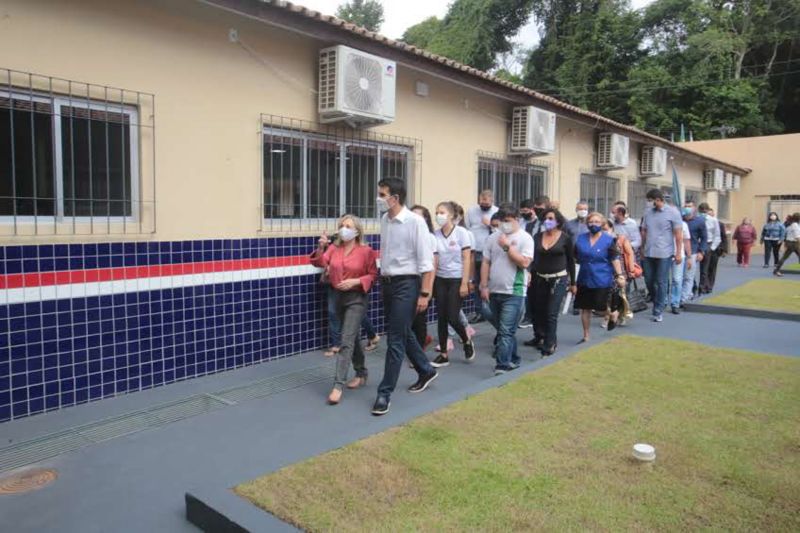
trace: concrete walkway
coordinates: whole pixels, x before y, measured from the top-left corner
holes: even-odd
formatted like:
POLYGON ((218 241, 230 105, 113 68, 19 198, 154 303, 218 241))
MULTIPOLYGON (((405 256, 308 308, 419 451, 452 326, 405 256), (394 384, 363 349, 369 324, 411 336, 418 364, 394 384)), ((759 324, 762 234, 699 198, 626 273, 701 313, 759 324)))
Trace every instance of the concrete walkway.
MULTIPOLYGON (((346 393, 342 404, 332 408, 323 403, 331 385, 328 381, 317 382, 260 399, 248 401, 178 422, 81 448, 35 465, 56 469, 60 475, 54 485, 26 494, 0 496, 0 532, 132 532, 197 531, 184 519, 184 492, 196 487, 213 486, 228 487, 402 423, 464 397, 498 385, 573 354, 582 332, 576 316, 561 317, 558 354, 542 362, 531 349, 522 349, 524 364, 520 370, 498 378, 492 376, 492 359, 488 356, 494 331, 482 326, 476 339, 478 358, 473 365, 464 364, 457 352, 450 367, 440 370, 441 377, 424 394, 410 395, 403 390, 415 380, 414 372, 404 368, 388 415, 375 419, 369 412, 382 371, 382 351, 369 356, 371 377, 366 389, 346 393)), ((0 425, 0 446, 204 392, 210 392, 320 365, 324 358, 315 352, 243 369, 24 419, 0 425)), ((800 337, 793 323, 756 319, 696 314, 666 315, 663 324, 651 323, 647 312, 638 314, 631 324, 610 334, 595 324, 592 344, 618 334, 662 336, 783 355, 800 356, 800 337)), ((734 268, 728 258, 720 267, 718 292, 755 278, 769 277, 769 270, 734 268)), ((531 329, 519 330, 518 339, 530 339, 531 329)))

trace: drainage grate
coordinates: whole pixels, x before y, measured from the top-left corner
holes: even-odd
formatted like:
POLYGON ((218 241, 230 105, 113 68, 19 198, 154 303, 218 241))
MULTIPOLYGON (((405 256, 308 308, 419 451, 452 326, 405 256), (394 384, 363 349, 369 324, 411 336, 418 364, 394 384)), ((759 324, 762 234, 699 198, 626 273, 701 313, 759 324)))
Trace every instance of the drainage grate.
POLYGON ((0 494, 16 494, 28 492, 40 489, 52 483, 57 477, 57 471, 50 469, 30 469, 0 478, 0 494))
POLYGON ((209 394, 202 394, 86 424, 19 443, 0 449, 0 472, 11 470, 39 462, 46 459, 90 445, 148 429, 155 428, 252 399, 261 398, 333 377, 333 368, 331 363, 315 367, 271 377, 259 381, 209 394))

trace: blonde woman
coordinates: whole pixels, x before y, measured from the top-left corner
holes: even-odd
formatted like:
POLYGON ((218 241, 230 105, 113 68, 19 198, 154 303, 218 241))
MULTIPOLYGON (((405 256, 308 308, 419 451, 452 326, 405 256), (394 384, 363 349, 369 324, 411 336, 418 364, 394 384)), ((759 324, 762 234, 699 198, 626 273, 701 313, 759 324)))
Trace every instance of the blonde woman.
POLYGON ((575 255, 576 261, 580 266, 577 282, 577 293, 575 299, 575 308, 580 310, 583 329, 583 337, 580 343, 589 341, 592 310, 608 314, 608 304, 610 295, 615 282, 620 288, 624 288, 626 279, 619 258, 619 250, 614 236, 602 230, 607 221, 602 214, 595 212, 588 215, 586 221, 589 232, 579 235, 576 240, 575 249, 575 255))
POLYGON ((315 266, 327 269, 332 287, 336 292, 336 312, 341 325, 341 345, 337 357, 334 385, 328 397, 328 404, 333 405, 339 404, 351 363, 355 370, 355 377, 346 383, 347 388, 354 389, 365 385, 367 380, 367 370, 365 364, 365 356, 360 341, 360 328, 367 306, 367 295, 377 277, 376 252, 370 247, 362 243, 363 229, 359 219, 352 215, 345 215, 339 220, 338 231, 339 245, 333 246, 326 232, 320 237, 318 247, 311 257, 311 263, 315 266))

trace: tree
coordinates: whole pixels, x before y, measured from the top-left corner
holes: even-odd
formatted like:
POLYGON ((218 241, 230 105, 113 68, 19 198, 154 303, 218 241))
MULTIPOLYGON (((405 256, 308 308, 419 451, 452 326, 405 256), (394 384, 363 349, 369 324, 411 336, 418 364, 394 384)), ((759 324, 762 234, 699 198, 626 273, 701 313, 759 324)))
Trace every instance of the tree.
POLYGON ((339 6, 336 13, 337 17, 346 21, 363 27, 371 31, 378 32, 384 20, 384 14, 383 7, 380 1, 376 0, 353 0, 339 6))
POLYGON ((495 66, 498 54, 509 52, 513 46, 510 40, 528 20, 533 6, 533 0, 455 0, 450 6, 447 14, 441 21, 433 17, 407 29, 402 39, 406 42, 482 70, 489 70, 495 66))

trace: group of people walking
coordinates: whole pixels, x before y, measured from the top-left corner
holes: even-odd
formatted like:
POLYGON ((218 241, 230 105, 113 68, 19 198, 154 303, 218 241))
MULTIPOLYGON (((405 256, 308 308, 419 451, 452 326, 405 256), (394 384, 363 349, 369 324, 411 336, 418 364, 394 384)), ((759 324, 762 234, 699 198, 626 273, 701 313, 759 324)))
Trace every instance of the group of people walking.
MULTIPOLYGON (((522 202, 519 207, 511 204, 495 205, 492 190, 481 191, 478 204, 466 210, 452 200, 439 203, 432 214, 423 206, 406 207, 405 182, 389 177, 379 182, 377 203, 381 216, 379 254, 364 242, 363 225, 355 215, 344 215, 339 221, 335 240, 323 233, 310 263, 323 269, 330 287, 329 307, 338 345, 328 352, 337 358, 335 377, 328 404, 339 404, 345 388, 356 389, 367 384, 365 352, 374 348, 379 340, 366 316, 369 289, 380 279, 387 343, 384 372, 372 410, 374 416, 387 413, 405 358, 418 375, 408 392, 422 393, 438 376, 439 369, 450 365, 457 340, 466 363, 476 358, 472 324, 487 320, 495 330, 492 354, 495 376, 514 370, 521 362, 516 336, 518 328, 531 324, 534 338, 523 343, 538 350, 544 358, 555 353, 558 347, 557 329, 559 316, 569 307, 565 299, 573 300, 574 313, 581 315, 584 342, 589 341, 592 315, 603 315, 603 326, 609 331, 633 317, 628 302, 630 283, 644 274, 654 322, 661 322, 668 305, 674 314, 697 293, 713 291, 717 260, 726 252, 724 229, 707 204, 686 203, 681 210, 667 203, 661 189, 647 192, 648 205, 640 223, 628 216, 627 205, 616 202, 608 216, 590 210, 583 200, 576 205, 576 217, 569 221, 546 195, 522 202), (427 334, 428 308, 434 298, 438 315, 436 357, 429 361, 424 350, 433 339, 427 334), (468 321, 462 305, 471 292, 475 294, 475 315, 468 321), (366 347, 360 343, 362 328, 368 337, 366 347), (347 380, 351 365, 356 375, 347 380)), ((792 229, 780 234, 764 228, 761 240, 792 243, 797 254, 799 213, 792 229)), ((739 241, 753 236, 739 227, 733 237, 739 241)))
POLYGON ((759 235, 750 218, 745 217, 735 229, 732 239, 737 243, 737 264, 741 267, 748 268, 750 264, 751 248, 759 241, 764 247, 764 261, 763 268, 770 268, 770 258, 772 258, 774 267, 773 273, 777 276, 782 276, 781 269, 786 260, 794 254, 800 258, 800 213, 789 214, 784 221, 780 221, 778 214, 771 211, 759 235), (784 251, 782 257, 780 251, 783 245, 784 251))

